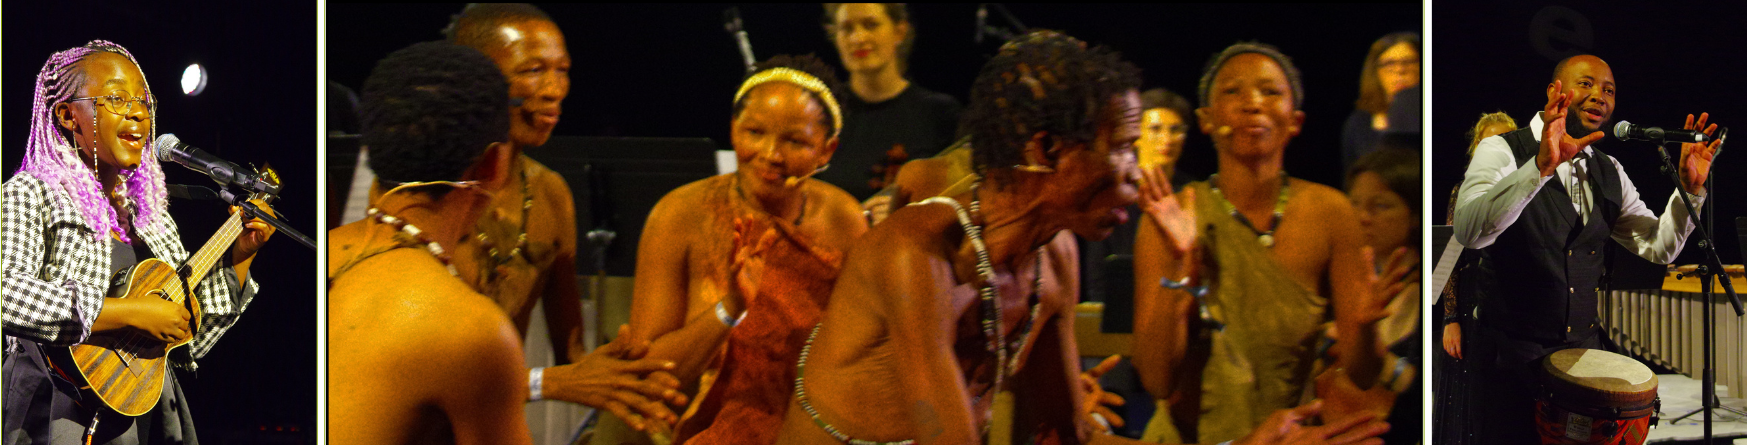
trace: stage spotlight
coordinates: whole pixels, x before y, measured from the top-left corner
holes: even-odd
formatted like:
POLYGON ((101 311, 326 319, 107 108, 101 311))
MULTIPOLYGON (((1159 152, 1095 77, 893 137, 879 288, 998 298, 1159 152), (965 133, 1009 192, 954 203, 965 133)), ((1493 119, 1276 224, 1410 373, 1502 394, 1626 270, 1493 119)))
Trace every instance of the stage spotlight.
POLYGON ((189 96, 194 96, 200 94, 204 89, 207 84, 207 73, 204 67, 198 64, 191 64, 185 70, 181 78, 181 86, 184 93, 189 96))

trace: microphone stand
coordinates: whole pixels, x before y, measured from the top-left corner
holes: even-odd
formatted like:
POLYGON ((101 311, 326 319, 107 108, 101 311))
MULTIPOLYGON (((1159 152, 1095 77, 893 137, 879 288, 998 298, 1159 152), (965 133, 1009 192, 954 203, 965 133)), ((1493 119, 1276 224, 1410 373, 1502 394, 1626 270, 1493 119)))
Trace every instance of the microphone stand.
MULTIPOLYGON (((1713 438, 1712 418, 1713 409, 1722 406, 1716 394, 1714 353, 1715 341, 1715 297, 1711 275, 1717 275, 1738 317, 1747 315, 1727 273, 1715 250, 1715 243, 1708 227, 1694 208, 1685 189, 1678 166, 1668 154, 1666 140, 1655 140, 1663 164, 1662 171, 1670 176, 1692 223, 1697 227, 1700 237, 1698 246, 1704 253, 1704 260, 1691 275, 1695 275, 1701 279, 1701 289, 1704 301, 1703 339, 1704 367, 1702 373, 1701 408, 1671 420, 1672 423, 1701 412, 1703 413, 1703 442, 1709 444, 1713 438)), ((1708 195, 1706 205, 1714 206, 1716 189, 1707 187, 1708 195)), ((1714 186, 1714 177, 1707 176, 1707 183, 1714 186)), ((1718 140, 1726 141, 1727 128, 1721 130, 1724 137, 1718 140)), ((1722 142, 1718 142, 1718 152, 1722 147, 1722 142)), ((1712 166, 1716 165, 1714 154, 1712 166)))
MULTIPOLYGON (((597 318, 594 322, 598 323, 598 315, 605 293, 606 266, 608 251, 618 234, 613 228, 615 220, 607 188, 607 173, 591 163, 583 165, 584 175, 588 185, 588 199, 593 228, 585 233, 581 242, 588 247, 590 264, 594 272, 590 284, 590 293, 594 301, 597 318)), ((597 427, 600 417, 600 409, 591 409, 572 436, 571 443, 577 442, 584 434, 597 427)), ((749 45, 743 45, 742 49, 748 63, 748 68, 751 68, 751 51, 749 45)), ((729 12, 733 15, 731 22, 737 28, 739 22, 737 8, 730 8, 729 12)), ((740 31, 740 35, 744 37, 744 31, 740 31)))
POLYGON ((312 250, 316 250, 314 240, 299 232, 283 221, 268 213, 248 200, 246 195, 238 195, 232 192, 227 188, 220 188, 217 193, 225 201, 240 208, 251 217, 261 219, 276 228, 277 232, 289 237, 312 250))
POLYGON ((1013 39, 1023 33, 1028 29, 1000 3, 984 3, 979 5, 976 14, 975 35, 973 40, 974 44, 982 44, 985 35, 997 37, 1003 42, 1013 39), (1012 26, 1012 30, 988 24, 989 11, 991 7, 1005 21, 1012 26))
POLYGON ((755 69, 756 62, 748 35, 744 28, 743 22, 737 7, 731 7, 724 11, 724 28, 735 40, 744 65, 748 74, 752 73, 755 69))

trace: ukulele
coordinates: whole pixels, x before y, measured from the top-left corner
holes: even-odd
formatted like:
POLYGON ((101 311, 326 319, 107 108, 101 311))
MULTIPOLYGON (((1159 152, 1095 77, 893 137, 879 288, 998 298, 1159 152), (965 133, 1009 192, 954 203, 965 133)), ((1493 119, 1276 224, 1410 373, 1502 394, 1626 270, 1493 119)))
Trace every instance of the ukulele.
MULTIPOLYGON (((94 394, 107 406, 124 415, 137 417, 156 406, 163 389, 170 350, 192 343, 194 336, 174 343, 167 343, 137 329, 124 328, 93 333, 82 343, 65 348, 69 354, 51 354, 51 361, 57 373, 94 394)), ((200 325, 201 315, 198 298, 190 298, 202 283, 203 279, 241 233, 244 212, 240 210, 231 215, 215 234, 179 268, 155 258, 142 260, 132 268, 126 285, 113 288, 106 298, 159 298, 184 306, 191 315, 188 333, 196 333, 200 325)), ((262 178, 276 186, 281 181, 270 166, 262 166, 262 178)), ((272 200, 272 195, 256 193, 250 199, 272 200)))

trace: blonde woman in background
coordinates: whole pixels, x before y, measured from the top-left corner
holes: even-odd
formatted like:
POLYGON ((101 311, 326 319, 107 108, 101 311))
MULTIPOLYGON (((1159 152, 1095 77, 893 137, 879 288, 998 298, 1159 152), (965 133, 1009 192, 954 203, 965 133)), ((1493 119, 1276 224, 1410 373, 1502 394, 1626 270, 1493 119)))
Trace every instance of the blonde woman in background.
MULTIPOLYGON (((1500 111, 1481 115, 1475 125, 1467 134, 1470 140, 1466 153, 1471 159, 1479 142, 1489 137, 1517 130, 1516 122, 1506 113, 1500 111)), ((1442 347, 1452 358, 1461 359, 1461 332, 1459 323, 1451 322, 1444 325, 1442 339, 1442 347)), ((1446 316, 1452 315, 1456 312, 1454 283, 1457 281, 1452 277, 1447 283, 1442 292, 1446 316)), ((1451 192, 1446 214, 1445 224, 1453 224, 1454 211, 1460 183, 1451 192)))

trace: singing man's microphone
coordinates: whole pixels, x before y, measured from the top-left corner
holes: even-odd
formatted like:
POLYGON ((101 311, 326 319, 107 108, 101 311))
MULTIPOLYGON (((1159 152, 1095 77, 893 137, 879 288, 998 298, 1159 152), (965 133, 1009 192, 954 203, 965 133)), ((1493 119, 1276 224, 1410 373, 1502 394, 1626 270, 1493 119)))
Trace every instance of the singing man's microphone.
POLYGON ((1687 130, 1679 129, 1667 130, 1657 127, 1649 127, 1639 126, 1623 120, 1614 125, 1613 135, 1620 140, 1643 140, 1655 142, 1676 142, 1703 143, 1708 138, 1701 132, 1693 130, 1687 130))
POLYGON ((248 191, 278 195, 281 188, 258 177, 254 172, 218 158, 197 148, 182 143, 175 135, 166 133, 160 136, 153 143, 156 148, 159 162, 173 162, 195 171, 205 174, 221 185, 235 184, 248 191))

